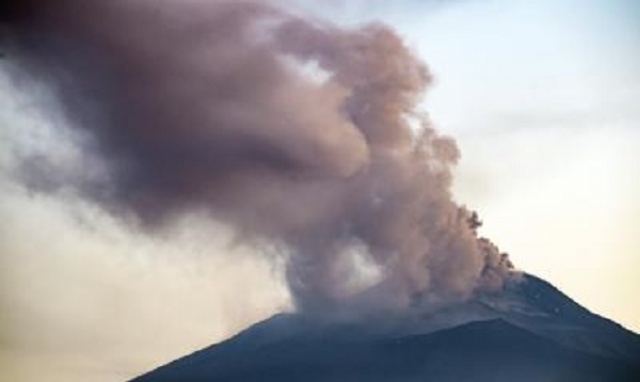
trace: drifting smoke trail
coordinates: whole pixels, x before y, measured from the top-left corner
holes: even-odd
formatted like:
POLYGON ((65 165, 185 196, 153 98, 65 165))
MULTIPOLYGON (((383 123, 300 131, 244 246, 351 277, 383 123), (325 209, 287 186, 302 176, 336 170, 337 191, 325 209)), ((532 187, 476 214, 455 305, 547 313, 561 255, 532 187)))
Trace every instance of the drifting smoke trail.
POLYGON ((62 0, 24 9, 22 20, 11 25, 12 58, 19 61, 26 73, 52 84, 74 128, 90 133, 92 148, 100 153, 109 167, 109 179, 101 183, 75 179, 75 187, 112 211, 136 215, 149 229, 168 222, 175 216, 193 209, 206 210, 214 218, 234 226, 241 238, 277 244, 286 251, 288 283, 298 309, 311 313, 346 311, 404 311, 469 298, 475 291, 499 288, 509 271, 508 261, 487 241, 479 240, 469 222, 469 214, 451 199, 451 170, 460 155, 454 141, 437 133, 416 107, 431 78, 428 71, 391 29, 377 23, 350 30, 293 15, 262 1, 216 1, 120 0, 98 1, 62 0))

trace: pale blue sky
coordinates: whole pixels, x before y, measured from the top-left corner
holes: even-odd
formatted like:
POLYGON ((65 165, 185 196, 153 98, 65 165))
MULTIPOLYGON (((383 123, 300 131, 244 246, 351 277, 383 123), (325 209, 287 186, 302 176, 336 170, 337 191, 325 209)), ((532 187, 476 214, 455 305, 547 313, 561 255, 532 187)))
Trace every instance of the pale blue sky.
POLYGON ((340 5, 338 1, 320 11, 340 16, 341 22, 350 23, 370 19, 380 19, 393 25, 428 63, 436 78, 425 104, 437 126, 458 140, 463 155, 454 189, 459 201, 479 210, 485 218, 484 233, 509 252, 519 267, 547 278, 583 304, 636 330, 640 330, 640 308, 636 305, 640 270, 640 107, 640 3, 620 0, 465 1, 435 2, 401 1, 388 2, 371 0, 340 5))

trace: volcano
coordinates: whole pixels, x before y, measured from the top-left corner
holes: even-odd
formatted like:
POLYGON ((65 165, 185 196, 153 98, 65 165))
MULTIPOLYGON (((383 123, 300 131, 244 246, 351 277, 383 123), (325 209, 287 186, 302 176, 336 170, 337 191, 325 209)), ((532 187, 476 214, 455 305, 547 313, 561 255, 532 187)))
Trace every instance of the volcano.
POLYGON ((593 381, 640 381, 640 336, 607 319, 592 313, 572 300, 546 281, 524 273, 518 280, 508 284, 499 292, 479 296, 467 302, 405 320, 354 322, 321 320, 301 314, 278 314, 245 330, 234 337, 186 356, 132 380, 136 382, 276 381, 431 381, 435 382, 450 381, 532 381, 541 382, 593 381))

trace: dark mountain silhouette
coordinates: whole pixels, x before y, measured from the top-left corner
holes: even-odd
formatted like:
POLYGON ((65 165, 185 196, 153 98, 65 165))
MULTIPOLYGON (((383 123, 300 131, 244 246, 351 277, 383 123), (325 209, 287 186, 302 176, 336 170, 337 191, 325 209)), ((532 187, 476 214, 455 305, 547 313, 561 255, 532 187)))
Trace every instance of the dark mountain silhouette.
POLYGON ((611 321, 589 312, 548 283, 532 275, 524 275, 521 281, 508 286, 500 293, 480 296, 472 301, 425 316, 401 322, 375 323, 323 322, 298 314, 280 314, 253 326, 228 340, 196 352, 137 378, 134 382, 281 381, 435 381, 472 381, 476 382, 529 381, 631 382, 640 380, 640 336, 611 321))

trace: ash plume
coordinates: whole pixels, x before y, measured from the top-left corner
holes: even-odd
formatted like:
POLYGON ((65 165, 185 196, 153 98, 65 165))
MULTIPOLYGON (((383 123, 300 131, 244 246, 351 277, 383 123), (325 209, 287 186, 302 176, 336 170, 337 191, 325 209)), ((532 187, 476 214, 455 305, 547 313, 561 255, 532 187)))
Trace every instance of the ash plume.
MULTIPOLYGON (((5 25, 7 58, 17 65, 19 74, 50 84, 71 127, 87 137, 88 150, 99 153, 108 169, 105 179, 64 178, 64 182, 124 218, 135 217, 149 232, 192 210, 206 211, 212 218, 233 226, 240 239, 258 246, 264 243, 280 248, 286 259, 287 280, 297 309, 313 314, 332 312, 400 312, 424 309, 471 297, 475 292, 499 288, 509 273, 510 263, 489 241, 476 237, 476 219, 451 196, 452 168, 460 157, 455 141, 437 132, 417 106, 431 79, 428 69, 389 27, 376 23, 348 29, 297 15, 263 1, 63 0, 25 3, 5 25)), ((40 172, 37 177, 56 177, 51 171, 40 172)))

